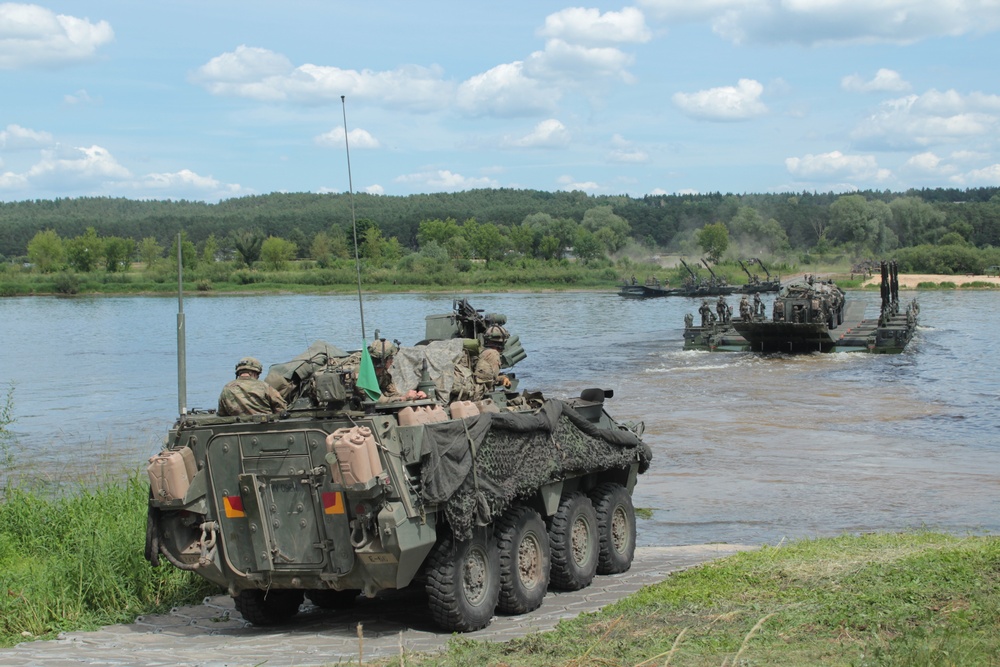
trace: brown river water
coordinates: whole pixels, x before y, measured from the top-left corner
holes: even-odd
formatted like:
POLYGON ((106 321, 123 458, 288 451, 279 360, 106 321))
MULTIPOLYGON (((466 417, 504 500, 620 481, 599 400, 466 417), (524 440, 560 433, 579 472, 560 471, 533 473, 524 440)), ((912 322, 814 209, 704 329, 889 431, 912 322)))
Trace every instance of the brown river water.
MULTIPOLYGON (((1000 531, 1000 375, 997 370, 1000 296, 989 292, 902 292, 904 301, 919 296, 922 326, 903 355, 817 354, 797 356, 693 352, 682 350, 683 315, 697 312, 698 302, 680 297, 630 301, 611 293, 567 293, 467 294, 475 307, 505 314, 529 356, 514 368, 522 387, 565 398, 593 385, 615 390, 607 411, 620 420, 645 422, 645 438, 654 451, 654 463, 635 488, 635 505, 652 510, 652 518, 639 520, 640 545, 674 545, 713 542, 777 543, 784 539, 927 527, 959 534, 1000 531)), ((13 467, 2 472, 1 483, 77 483, 138 469, 158 448, 177 411, 176 300, 156 297, 0 298, 0 392, 14 386, 13 467)), ((352 350, 362 343, 357 302, 349 296, 274 295, 186 297, 188 407, 212 408, 238 357, 254 354, 267 364, 289 360, 319 338, 352 350)), ((366 295, 364 305, 366 333, 370 340, 376 328, 408 345, 422 339, 425 315, 451 311, 451 295, 366 295)), ((849 298, 867 301, 869 316, 876 314, 878 293, 850 292, 849 298)))

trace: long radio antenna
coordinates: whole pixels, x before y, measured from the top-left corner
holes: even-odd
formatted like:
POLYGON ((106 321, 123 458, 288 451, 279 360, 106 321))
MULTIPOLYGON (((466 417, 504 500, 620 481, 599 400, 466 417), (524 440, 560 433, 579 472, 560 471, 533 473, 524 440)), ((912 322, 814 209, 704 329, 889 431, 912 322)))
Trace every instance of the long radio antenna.
POLYGON ((360 314, 362 339, 366 341, 361 283, 360 262, 359 255, 355 209, 351 171, 350 158, 346 112, 346 106, 345 95, 341 96, 342 103, 345 144, 348 172, 353 234, 357 277, 358 298, 360 314))

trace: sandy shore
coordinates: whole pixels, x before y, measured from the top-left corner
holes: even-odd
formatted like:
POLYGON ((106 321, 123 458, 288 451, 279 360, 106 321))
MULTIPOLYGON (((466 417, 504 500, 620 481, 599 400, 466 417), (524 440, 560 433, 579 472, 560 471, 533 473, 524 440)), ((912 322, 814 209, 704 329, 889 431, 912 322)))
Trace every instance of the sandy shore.
MULTIPOLYGON (((914 289, 920 283, 935 283, 950 282, 960 287, 965 283, 982 282, 1000 286, 1000 276, 993 275, 989 276, 983 275, 953 275, 931 274, 899 274, 898 279, 900 289, 914 289)), ((880 276, 875 276, 864 283, 865 285, 876 284, 880 283, 880 276)))

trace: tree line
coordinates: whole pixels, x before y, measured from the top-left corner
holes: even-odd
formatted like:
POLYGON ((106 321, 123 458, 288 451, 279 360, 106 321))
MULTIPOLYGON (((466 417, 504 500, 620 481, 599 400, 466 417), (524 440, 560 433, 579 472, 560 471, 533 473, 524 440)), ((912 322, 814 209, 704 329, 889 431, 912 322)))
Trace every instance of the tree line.
POLYGON ((214 204, 186 201, 141 201, 116 198, 79 198, 0 203, 0 256, 44 272, 60 270, 122 272, 138 261, 149 267, 162 260, 176 257, 178 233, 185 267, 220 261, 279 270, 292 260, 312 260, 321 267, 353 255, 355 228, 360 255, 374 264, 412 259, 496 262, 514 257, 556 261, 570 256, 584 262, 668 252, 709 255, 717 261, 730 256, 762 255, 797 262, 803 258, 836 255, 853 258, 897 256, 913 260, 951 263, 953 272, 973 269, 965 264, 992 261, 994 248, 1000 247, 1000 188, 911 190, 904 193, 871 191, 846 194, 818 193, 615 196, 594 196, 579 192, 496 189, 404 196, 284 193, 230 199, 214 204))

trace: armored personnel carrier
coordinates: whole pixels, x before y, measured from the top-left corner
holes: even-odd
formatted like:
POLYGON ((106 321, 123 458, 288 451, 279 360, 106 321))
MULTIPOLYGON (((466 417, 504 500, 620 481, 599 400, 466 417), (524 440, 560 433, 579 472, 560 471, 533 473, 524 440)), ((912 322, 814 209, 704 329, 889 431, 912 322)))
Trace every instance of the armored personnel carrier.
POLYGON ((792 352, 831 351, 837 343, 833 330, 844 321, 845 296, 843 291, 832 282, 811 280, 787 284, 774 300, 772 320, 733 320, 733 329, 747 341, 751 350, 765 352, 792 352))
MULTIPOLYGON (((409 586, 425 586, 431 616, 444 630, 464 632, 486 627, 495 613, 522 614, 539 607, 548 587, 573 590, 588 587, 595 575, 621 572, 630 568, 637 538, 631 494, 638 477, 649 465, 652 453, 640 438, 643 426, 617 423, 603 408, 612 391, 592 388, 569 400, 548 399, 536 392, 516 392, 516 379, 473 400, 451 400, 463 356, 483 344, 486 328, 506 320, 500 315, 483 315, 461 300, 451 313, 427 317, 425 341, 398 350, 392 371, 397 386, 414 382, 432 398, 414 401, 372 401, 357 389, 351 354, 320 341, 293 361, 272 368, 267 380, 288 397, 288 410, 280 414, 222 416, 198 409, 182 414, 170 430, 163 453, 151 459, 146 557, 155 567, 162 559, 226 588, 244 618, 257 625, 279 624, 295 616, 305 598, 322 608, 348 606, 359 597, 409 586)), ((508 368, 526 356, 516 336, 509 337, 502 352, 502 366, 508 368)))

